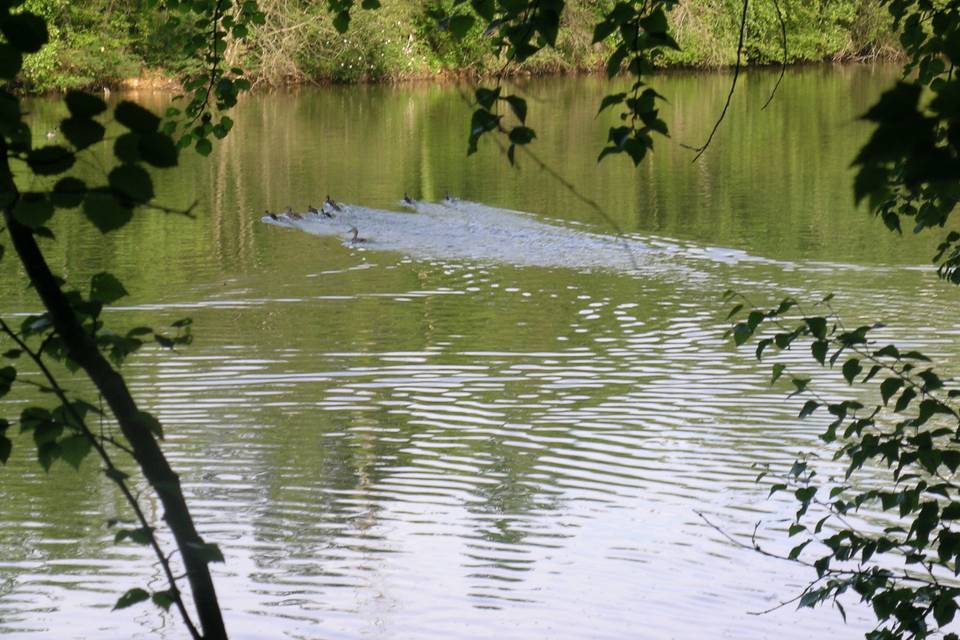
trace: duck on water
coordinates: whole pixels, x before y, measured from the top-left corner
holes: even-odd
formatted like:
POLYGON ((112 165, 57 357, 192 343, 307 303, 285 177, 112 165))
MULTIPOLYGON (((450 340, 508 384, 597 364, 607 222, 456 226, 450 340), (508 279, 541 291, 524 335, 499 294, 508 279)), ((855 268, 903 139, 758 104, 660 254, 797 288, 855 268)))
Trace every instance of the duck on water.
POLYGON ((350 240, 351 244, 364 243, 368 242, 368 239, 363 237, 359 237, 359 233, 357 227, 353 226, 348 231, 353 235, 350 240))
POLYGON ((340 212, 343 210, 340 204, 330 198, 329 194, 328 194, 325 201, 325 205, 330 207, 333 211, 340 212))

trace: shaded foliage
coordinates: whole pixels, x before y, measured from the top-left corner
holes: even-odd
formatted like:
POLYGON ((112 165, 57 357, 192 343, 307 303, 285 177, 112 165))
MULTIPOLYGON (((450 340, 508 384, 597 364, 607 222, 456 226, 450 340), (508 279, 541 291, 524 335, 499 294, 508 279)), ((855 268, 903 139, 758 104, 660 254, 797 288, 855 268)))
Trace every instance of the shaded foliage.
MULTIPOLYGON (((46 311, 26 318, 16 328, 0 318, 0 332, 12 345, 2 356, 11 363, 0 369, 0 396, 10 393, 16 384, 31 384, 52 399, 52 406, 27 406, 16 419, 0 421, 0 463, 9 460, 14 440, 7 434, 13 423, 33 439, 39 464, 47 470, 59 460, 77 469, 91 453, 97 453, 106 475, 124 496, 136 527, 117 529, 116 543, 127 541, 151 547, 167 581, 166 588, 152 592, 136 587, 119 597, 114 608, 123 609, 149 599, 164 610, 175 606, 193 638, 225 638, 226 633, 207 564, 224 560, 216 545, 205 542, 196 529, 175 475, 158 445, 165 432, 158 418, 138 408, 116 368, 149 341, 168 349, 191 342, 190 319, 180 320, 163 331, 140 326, 118 332, 105 327, 102 309, 128 295, 125 287, 112 273, 98 273, 80 288, 65 288, 66 282, 51 272, 36 238, 57 239, 48 224, 60 209, 78 209, 103 234, 123 228, 137 213, 149 208, 159 213, 190 214, 155 205, 151 170, 176 166, 179 148, 191 146, 204 155, 210 152, 211 139, 225 137, 233 124, 223 112, 235 105, 238 92, 250 87, 238 70, 224 70, 223 59, 228 34, 239 39, 250 24, 263 20, 254 3, 167 1, 164 7, 189 17, 198 34, 178 43, 185 57, 202 61, 185 79, 184 108, 168 110, 165 120, 132 101, 120 101, 111 110, 102 98, 73 90, 62 98, 68 115, 59 125, 65 143, 37 146, 13 88, 31 55, 44 55, 56 27, 28 8, 0 6, 0 191, 7 234, 31 286, 35 289, 46 311), (163 550, 122 466, 137 465, 163 505, 165 522, 176 543, 185 575, 175 576, 169 553, 163 550), (109 406, 109 413, 68 392, 50 366, 53 361, 72 373, 83 371, 109 406), (101 145, 112 145, 116 164, 98 180, 70 175, 80 160, 101 145), (40 372, 42 383, 19 378, 18 369, 25 362, 40 372), (197 622, 186 607, 179 583, 188 580, 197 622), (110 120, 123 128, 113 141, 104 137, 110 120), (96 432, 88 426, 88 418, 102 422, 96 432)), ((46 7, 73 8, 48 1, 46 7)))

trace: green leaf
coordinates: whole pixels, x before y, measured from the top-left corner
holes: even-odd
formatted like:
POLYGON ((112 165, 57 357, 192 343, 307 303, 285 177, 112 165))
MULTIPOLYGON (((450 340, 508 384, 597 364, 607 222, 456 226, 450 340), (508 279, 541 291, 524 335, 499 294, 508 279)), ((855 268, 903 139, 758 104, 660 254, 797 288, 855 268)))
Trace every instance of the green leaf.
POLYGON ((122 162, 133 164, 141 161, 141 156, 140 145, 142 137, 138 134, 134 133, 125 133, 117 138, 114 143, 114 147, 113 151, 116 158, 122 162))
POLYGON ((492 109, 500 94, 500 88, 490 89, 484 87, 480 87, 475 90, 475 97, 478 103, 487 110, 492 109))
POLYGON ((843 375, 848 384, 852 385, 854 380, 863 370, 859 359, 855 358, 851 358, 844 363, 842 370, 843 375))
POLYGON ((619 26, 620 25, 615 22, 605 20, 596 24, 594 30, 592 44, 595 44, 603 41, 616 31, 619 26))
POLYGON ((796 389, 797 390, 790 395, 795 395, 804 392, 809 384, 810 380, 809 378, 794 377, 790 380, 796 389))
POLYGON ((166 611, 176 602, 174 594, 171 590, 165 590, 167 591, 154 592, 151 597, 153 603, 159 607, 166 611))
POLYGON ((755 351, 755 355, 758 361, 762 360, 762 356, 763 352, 767 347, 773 343, 773 339, 768 338, 758 341, 758 343, 755 351))
POLYGON ((816 340, 811 345, 811 351, 814 357, 821 365, 825 365, 825 360, 828 347, 828 343, 824 340, 816 340))
POLYGON ((75 469, 79 469, 80 464, 89 453, 92 447, 90 440, 84 435, 73 435, 62 438, 59 442, 61 453, 61 457, 71 466, 75 469))
POLYGON ((945 506, 940 516, 944 520, 951 520, 960 519, 960 503, 956 502, 951 502, 945 506))
POLYGON ((896 412, 900 412, 906 409, 910 403, 916 396, 916 391, 911 388, 907 388, 901 395, 896 404, 894 410, 896 412))
POLYGON ((340 33, 344 33, 348 30, 350 22, 350 16, 349 12, 344 10, 337 13, 332 22, 335 29, 340 33))
POLYGON ((150 599, 150 594, 146 591, 140 588, 134 588, 129 590, 117 600, 113 610, 123 609, 144 601, 150 599))
POLYGON ((512 144, 521 145, 525 145, 531 142, 536 136, 534 130, 524 126, 518 126, 513 128, 512 128, 509 134, 509 138, 512 144))
POLYGON ((450 17, 448 25, 451 33, 458 40, 462 40, 474 25, 475 21, 474 17, 469 15, 456 15, 450 17))
POLYGON ((60 128, 66 139, 78 150, 86 148, 101 141, 104 137, 106 129, 100 123, 93 120, 80 118, 69 118, 61 121, 60 128))
POLYGON ((137 544, 143 545, 147 545, 152 543, 154 539, 154 527, 141 527, 132 529, 121 529, 115 534, 114 541, 117 544, 128 539, 137 544))
POLYGON ((820 406, 818 402, 812 400, 808 400, 801 409, 798 417, 802 419, 810 415, 820 406))
POLYGON ((0 78, 11 80, 15 79, 22 67, 23 59, 22 54, 12 46, 6 43, 0 43, 0 78))
POLYGON ((68 109, 74 118, 85 119, 89 119, 105 111, 107 107, 105 102, 100 98, 84 92, 78 91, 69 91, 64 98, 68 109))
POLYGON ((880 385, 881 395, 884 405, 886 405, 891 397, 903 386, 904 382, 901 378, 892 377, 884 380, 880 385))
POLYGON ((527 104, 524 98, 514 95, 504 97, 517 119, 521 122, 525 122, 527 114, 527 104))
POLYGON ((54 214, 54 209, 53 204, 46 194, 33 192, 22 193, 16 203, 13 209, 13 217, 19 222, 33 229, 37 229, 43 226, 54 214))
POLYGON ((89 191, 84 199, 83 208, 84 214, 103 234, 120 228, 127 224, 134 214, 131 208, 122 204, 109 192, 97 191, 89 191))
MULTIPOLYGON (((617 104, 621 104, 625 100, 627 93, 618 93, 605 96, 601 102, 598 114, 603 112, 607 108, 617 104)), ((742 308, 742 304, 737 307, 742 308)))
POLYGON ((122 125, 134 132, 141 133, 149 133, 156 132, 159 127, 161 121, 159 117, 143 107, 135 103, 128 101, 123 101, 117 105, 114 111, 114 118, 122 125))
POLYGON ((780 363, 773 364, 772 370, 771 385, 775 383, 781 377, 785 370, 786 366, 780 363))
POLYGON ((81 204, 87 191, 85 183, 81 180, 71 177, 66 177, 59 180, 54 186, 50 195, 50 199, 53 206, 57 208, 75 208, 81 204))
POLYGON ((212 543, 186 543, 189 548, 197 557, 206 562, 225 562, 224 556, 217 545, 212 543))
POLYGON ((827 320, 823 317, 814 317, 810 318, 803 318, 812 335, 821 340, 825 339, 826 335, 827 320))
POLYGON ((12 451, 12 442, 7 436, 0 435, 0 464, 6 464, 12 451))
POLYGON ((143 204, 151 200, 154 196, 153 184, 149 175, 141 166, 125 164, 114 168, 109 174, 108 179, 110 187, 131 203, 143 204))
POLYGON ((640 20, 641 27, 647 32, 653 34, 666 34, 668 27, 667 19, 663 10, 658 7, 654 12, 640 20))
POLYGON ((746 342, 753 334, 753 329, 745 322, 739 322, 734 326, 733 333, 734 341, 737 346, 740 346, 746 342))
POLYGON ((955 616, 958 605, 951 594, 945 593, 937 597, 933 609, 934 617, 938 625, 944 626, 952 622, 955 616))
POLYGON ((73 165, 76 159, 74 153, 64 147, 57 145, 50 145, 28 152, 26 160, 28 165, 33 172, 38 175, 54 175, 62 173, 70 169, 73 165))
POLYGON ((792 548, 787 557, 792 560, 797 559, 803 550, 811 541, 808 540, 792 548))
POLYGON ((45 20, 38 15, 25 11, 20 13, 7 15, 0 22, 0 30, 6 38, 9 44, 21 52, 26 53, 37 53, 48 41, 48 33, 45 20))
POLYGON ((196 152, 203 156, 207 156, 211 153, 213 149, 212 144, 208 139, 204 138, 200 138, 196 141, 195 148, 196 152))
POLYGON ((101 272, 91 277, 90 294, 90 299, 107 305, 112 303, 119 299, 128 295, 127 291, 116 277, 107 272, 101 272))

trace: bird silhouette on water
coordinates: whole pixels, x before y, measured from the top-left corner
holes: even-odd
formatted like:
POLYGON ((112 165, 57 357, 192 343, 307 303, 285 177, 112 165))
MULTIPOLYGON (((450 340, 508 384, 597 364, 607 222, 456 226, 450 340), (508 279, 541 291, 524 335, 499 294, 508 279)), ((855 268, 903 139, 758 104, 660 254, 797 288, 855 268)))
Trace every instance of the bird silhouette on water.
POLYGON ((331 199, 329 195, 326 196, 325 204, 330 207, 333 211, 340 212, 342 211, 342 207, 335 201, 331 199))

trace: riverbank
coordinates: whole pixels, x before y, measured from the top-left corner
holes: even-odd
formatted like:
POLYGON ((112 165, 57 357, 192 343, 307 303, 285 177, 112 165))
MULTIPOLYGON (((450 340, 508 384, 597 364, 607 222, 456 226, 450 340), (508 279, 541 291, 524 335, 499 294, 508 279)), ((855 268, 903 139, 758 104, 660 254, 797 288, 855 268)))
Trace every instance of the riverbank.
MULTIPOLYGON (((493 53, 480 25, 476 25, 459 41, 448 31, 438 29, 423 6, 402 0, 375 11, 356 11, 347 34, 337 33, 325 8, 315 3, 296 8, 273 0, 260 0, 265 19, 242 45, 234 42, 224 53, 229 66, 242 68, 255 86, 272 87, 335 83, 403 82, 411 80, 481 78, 499 72, 504 60, 493 53)), ((119 13, 105 0, 96 0, 81 7, 60 0, 49 3, 50 43, 42 52, 26 59, 19 83, 24 91, 37 93, 78 88, 141 89, 175 89, 174 78, 192 62, 183 58, 176 43, 191 35, 186 21, 171 25, 169 16, 145 10, 119 13)), ((889 27, 890 18, 876 0, 839 0, 827 4, 794 0, 783 3, 788 36, 787 59, 792 63, 896 58, 900 51, 889 27)), ((682 50, 666 52, 656 63, 662 67, 715 68, 732 65, 736 59, 739 20, 738 9, 720 0, 685 0, 670 13, 671 28, 682 50)), ((572 0, 567 3, 556 44, 513 68, 514 74, 545 75, 592 72, 602 69, 611 47, 608 43, 593 44, 593 27, 608 8, 609 1, 572 0)), ((779 22, 772 8, 756 4, 749 13, 743 60, 748 66, 779 64, 783 55, 779 22)))

